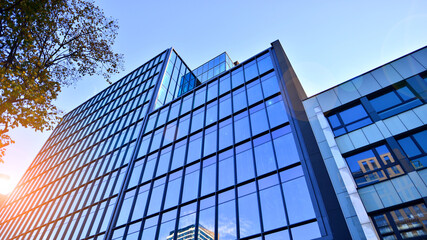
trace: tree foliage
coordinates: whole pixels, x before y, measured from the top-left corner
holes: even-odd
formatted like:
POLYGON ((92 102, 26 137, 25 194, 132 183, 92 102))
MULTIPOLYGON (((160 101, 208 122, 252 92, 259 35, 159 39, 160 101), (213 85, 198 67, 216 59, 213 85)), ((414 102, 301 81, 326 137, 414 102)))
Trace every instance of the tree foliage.
POLYGON ((118 72, 122 65, 122 56, 113 52, 112 47, 117 34, 118 26, 116 21, 106 17, 101 9, 89 0, 0 0, 0 116, 0 163, 5 151, 5 147, 14 142, 8 134, 11 129, 20 126, 33 128, 37 131, 50 130, 59 122, 61 113, 53 103, 64 85, 69 85, 87 75, 102 74, 108 81, 112 74, 118 72))

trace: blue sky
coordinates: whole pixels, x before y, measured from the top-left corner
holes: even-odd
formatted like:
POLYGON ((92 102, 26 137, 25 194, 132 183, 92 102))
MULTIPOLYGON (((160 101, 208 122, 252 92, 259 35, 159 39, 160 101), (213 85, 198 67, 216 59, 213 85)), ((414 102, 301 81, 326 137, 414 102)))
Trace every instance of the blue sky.
MULTIPOLYGON (((427 1, 416 0, 398 1, 393 0, 381 1, 294 1, 272 0, 257 1, 251 0, 237 1, 126 1, 103 0, 96 2, 106 13, 119 21, 120 28, 115 47, 116 51, 125 55, 125 70, 113 77, 115 81, 165 49, 173 46, 188 65, 192 68, 196 67, 222 52, 227 51, 232 60, 242 61, 269 47, 274 40, 279 39, 308 95, 312 95, 363 73, 410 52, 427 45, 427 1)), ((8 193, 19 180, 50 134, 50 132, 35 132, 30 129, 19 128, 12 131, 12 136, 17 142, 6 150, 5 164, 0 164, 0 193, 8 193)), ((66 113, 109 85, 102 78, 96 76, 87 78, 63 90, 57 101, 58 107, 66 113)))

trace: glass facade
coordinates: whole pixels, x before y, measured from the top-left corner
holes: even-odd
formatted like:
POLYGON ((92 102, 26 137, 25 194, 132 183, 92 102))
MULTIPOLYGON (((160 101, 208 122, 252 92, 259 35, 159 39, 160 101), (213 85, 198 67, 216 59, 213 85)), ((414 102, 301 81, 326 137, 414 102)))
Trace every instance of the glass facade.
POLYGON ((287 93, 281 86, 281 69, 274 64, 277 60, 273 47, 232 68, 225 53, 207 63, 209 76, 211 70, 219 76, 192 85, 182 81, 190 75, 194 80, 199 81, 173 49, 168 49, 66 115, 47 141, 0 212, 0 239, 184 239, 297 239, 330 238, 332 234, 323 205, 316 181, 296 132, 296 127, 286 99, 287 93), (217 73, 215 69, 223 63, 229 66, 217 73))
POLYGON ((204 64, 193 70, 193 72, 200 81, 204 83, 205 82, 234 67, 233 61, 231 59, 226 52, 225 52, 212 59, 204 64))

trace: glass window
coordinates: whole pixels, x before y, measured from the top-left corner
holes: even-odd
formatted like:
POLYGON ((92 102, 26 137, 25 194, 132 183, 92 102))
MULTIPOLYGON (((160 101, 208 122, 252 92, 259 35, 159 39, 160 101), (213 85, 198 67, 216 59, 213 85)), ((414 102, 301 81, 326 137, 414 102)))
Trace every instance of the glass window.
POLYGON ((237 238, 236 229, 236 212, 234 196, 234 189, 233 189, 219 195, 218 200, 218 235, 221 236, 221 239, 229 240, 233 240, 237 238))
POLYGON ((206 117, 206 126, 213 123, 217 121, 218 117, 218 105, 216 101, 214 102, 213 102, 207 106, 206 117))
POLYGON ((130 180, 128 186, 128 188, 131 188, 135 186, 139 183, 139 180, 141 175, 144 162, 145 159, 143 159, 136 162, 132 171, 131 179, 130 180))
POLYGON ((178 232, 185 232, 186 229, 190 229, 195 226, 196 220, 196 203, 194 203, 181 207, 180 214, 180 216, 178 228, 178 232))
POLYGON ((157 226, 158 216, 154 216, 146 220, 145 223, 143 232, 141 240, 150 240, 155 239, 155 237, 157 226))
POLYGON ((182 195, 182 201, 183 203, 193 199, 197 198, 198 194, 199 184, 198 186, 199 181, 200 163, 198 163, 193 165, 186 168, 185 173, 184 183, 182 195))
POLYGON ((173 170, 180 167, 184 165, 185 156, 186 150, 186 139, 182 140, 182 141, 175 143, 172 161, 171 170, 173 170))
POLYGON ((147 181, 153 178, 154 170, 158 154, 156 153, 153 154, 149 156, 148 155, 148 159, 145 165, 142 181, 143 182, 147 181))
POLYGON ((359 187, 369 184, 385 180, 392 177, 398 176, 404 174, 403 170, 396 160, 394 158, 389 148, 385 145, 381 145, 372 149, 355 154, 345 158, 356 182, 359 187))
POLYGON ((228 74, 220 78, 219 88, 220 94, 221 95, 226 92, 230 91, 231 89, 230 79, 230 75, 228 74))
POLYGON ((238 202, 239 210, 239 216, 240 236, 241 238, 256 234, 260 232, 260 224, 257 195, 255 191, 255 187, 254 182, 241 186, 238 190, 239 196, 238 202))
POLYGON ((156 127, 158 127, 164 124, 165 124, 166 121, 169 108, 167 107, 163 109, 160 112, 157 122, 156 127))
POLYGON ((381 118, 384 119, 397 114, 413 108, 424 103, 417 97, 408 86, 404 86, 397 89, 392 89, 381 95, 374 98, 370 99, 370 102, 381 118))
POLYGON ((300 161, 295 141, 292 134, 289 126, 284 127, 277 130, 272 133, 273 137, 273 142, 276 154, 276 156, 279 168, 287 166, 300 161))
POLYGON ((225 96, 221 98, 220 97, 220 102, 219 106, 220 114, 219 113, 220 119, 221 119, 228 116, 232 114, 231 102, 231 98, 229 94, 225 96))
POLYGON ((220 150, 227 147, 232 145, 233 143, 233 137, 232 122, 231 118, 219 123, 219 150, 220 150))
POLYGON ((133 190, 126 193, 122 204, 121 207, 119 216, 117 221, 116 226, 119 226, 123 224, 127 223, 132 206, 135 194, 135 190, 133 190))
POLYGON ((191 124, 191 133, 192 133, 200 129, 204 126, 204 108, 200 108, 202 109, 199 109, 194 112, 193 111, 193 116, 191 124))
POLYGON ((365 109, 360 104, 355 106, 341 111, 327 117, 331 125, 335 136, 339 136, 365 126, 371 124, 372 122, 365 109))
POLYGON ((247 107, 246 94, 245 88, 244 86, 234 91, 233 92, 233 108, 234 112, 236 112, 242 109, 247 107))
POLYGON ((165 239, 170 239, 170 236, 173 231, 174 233, 175 227, 175 226, 177 211, 176 209, 175 209, 168 212, 163 213, 160 227, 159 232, 158 239, 167 240, 165 239))
POLYGON ((198 228, 199 239, 215 239, 215 200, 214 196, 209 198, 205 199, 200 202, 199 221, 199 230, 198 228))
POLYGON ((244 144, 237 147, 236 150, 236 159, 237 175, 237 179, 238 183, 251 179, 255 177, 255 172, 254 163, 251 144, 250 142, 244 144))
POLYGON ((407 137, 398 140, 398 142, 411 162, 415 169, 419 169, 424 168, 427 164, 427 130, 426 130, 419 132, 407 137))
POLYGON ((180 118, 178 128, 177 139, 178 139, 182 137, 187 135, 189 130, 190 116, 191 115, 187 115, 185 116, 180 118))
POLYGON ((218 182, 218 189, 220 190, 224 188, 226 188, 235 184, 234 181, 235 176, 234 171, 234 163, 233 150, 229 150, 225 152, 224 152, 219 155, 219 163, 218 170, 219 168, 218 177, 219 177, 218 182))
POLYGON ((153 189, 152 189, 150 201, 148 210, 147 215, 151 215, 152 214, 160 211, 161 203, 162 201, 159 199, 163 199, 163 195, 165 183, 165 179, 164 177, 155 181, 154 181, 153 185, 153 189))
POLYGON ((192 108, 193 98, 193 94, 189 94, 191 95, 185 97, 182 104, 181 111, 181 115, 191 110, 192 108))
POLYGON ((262 77, 261 80, 263 91, 264 97, 266 98, 280 91, 277 78, 274 71, 262 77))
POLYGON ((145 130, 144 134, 145 133, 146 133, 152 130, 154 129, 152 128, 154 128, 157 116, 157 113, 156 113, 152 115, 151 115, 148 120, 145 130))
POLYGON ((179 198, 181 190, 182 170, 179 171, 171 174, 170 173, 169 177, 166 195, 164 207, 164 209, 167 209, 174 206, 178 205, 179 198))
POLYGON ((262 136, 254 140, 255 161, 256 163, 257 175, 259 176, 272 171, 276 170, 276 165, 273 148, 271 141, 271 138, 269 134, 262 136))
POLYGON ((215 81, 211 83, 208 86, 208 92, 207 101, 209 101, 217 97, 218 95, 218 81, 215 81))
POLYGON ((259 180, 260 197, 262 217, 263 221, 264 231, 268 231, 274 229, 285 226, 287 224, 286 217, 281 189, 279 185, 279 180, 277 175, 273 175, 259 180))
POLYGON ((268 130, 268 124, 267 117, 263 103, 260 104, 255 106, 250 109, 250 115, 251 123, 252 135, 254 136, 268 130))
POLYGON ((163 135, 163 131, 164 129, 162 128, 160 129, 156 131, 155 131, 151 145, 150 150, 150 152, 157 150, 160 146, 163 135))
POLYGON ((205 138, 203 156, 207 156, 215 152, 216 152, 217 146, 217 129, 216 131, 217 126, 215 125, 205 130, 205 138))
POLYGON ((408 206, 376 215, 372 218, 379 234, 383 239, 399 239, 395 236, 399 236, 403 239, 407 239, 411 238, 418 239, 425 239, 427 235, 427 224, 424 219, 426 218, 427 214, 426 207, 424 203, 419 203, 417 204, 408 206))
POLYGON ((258 76, 258 71, 257 66, 255 60, 252 61, 244 65, 244 69, 246 81, 249 81, 254 78, 258 76))
POLYGON ((194 101, 194 108, 195 108, 205 103, 206 90, 205 86, 204 88, 197 90, 196 93, 194 101))
POLYGON ((263 98, 260 81, 259 79, 256 80, 247 85, 247 92, 249 106, 257 102, 262 100, 263 98))
POLYGON ((292 237, 292 239, 296 240, 315 239, 319 238, 322 236, 321 235, 318 224, 317 222, 313 222, 308 224, 307 224, 296 227, 291 229, 292 237))
POLYGON ((176 121, 173 122, 167 125, 163 142, 163 146, 167 145, 174 141, 175 137, 176 127, 176 121))
POLYGON ((267 111, 269 119, 270 127, 273 128, 288 121, 288 118, 283 101, 281 96, 274 97, 276 98, 271 99, 266 102, 267 107, 267 111))
POLYGON ((262 74, 273 68, 273 66, 269 52, 264 55, 260 56, 257 60, 258 66, 260 73, 261 74, 262 74))
POLYGON ((194 161, 199 159, 201 155, 202 145, 202 133, 200 132, 195 135, 191 136, 189 144, 188 154, 187 159, 187 163, 190 163, 194 161))
POLYGON ((169 121, 175 119, 177 117, 178 117, 180 105, 180 101, 176 102, 172 104, 169 116, 169 121))
POLYGON ((166 173, 168 171, 171 155, 171 147, 167 147, 169 148, 162 149, 158 163, 157 169, 156 172, 156 176, 159 176, 166 173))
POLYGON ((234 135, 236 143, 238 143, 249 138, 250 136, 250 130, 248 113, 245 111, 239 114, 234 117, 234 127, 235 135, 234 135))
POLYGON ((239 67, 239 68, 233 71, 232 74, 232 87, 234 88, 244 83, 244 78, 243 74, 242 67, 239 67))
MULTIPOLYGON (((305 179, 303 176, 295 179, 290 180, 286 182, 282 183, 283 191, 289 220, 291 225, 292 224, 300 222, 311 219, 316 217, 315 214, 310 196, 305 179)), ((284 180, 282 177, 282 181, 284 180)))
POLYGON ((201 196, 203 196, 211 193, 215 191, 216 189, 216 156, 207 159, 203 161, 202 177, 201 188, 201 196))

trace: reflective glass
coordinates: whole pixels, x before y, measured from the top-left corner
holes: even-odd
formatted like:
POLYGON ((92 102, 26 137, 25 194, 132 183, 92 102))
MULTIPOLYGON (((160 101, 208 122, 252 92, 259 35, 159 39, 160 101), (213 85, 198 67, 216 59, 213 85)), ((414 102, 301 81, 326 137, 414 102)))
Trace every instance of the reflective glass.
POLYGON ((258 71, 257 66, 255 60, 252 61, 244 65, 244 69, 246 81, 248 81, 258 76, 258 71))
POLYGON ((193 114, 191 124, 191 131, 192 133, 200 129, 204 126, 204 108, 203 108, 193 112, 193 114))
POLYGON ((170 174, 168 182, 167 190, 165 200, 164 209, 167 209, 174 206, 178 205, 179 198, 181 190, 182 170, 179 171, 171 174, 170 174))
POLYGON ((132 218, 130 219, 133 221, 142 218, 145 210, 147 201, 149 186, 149 184, 147 184, 139 188, 137 197, 136 198, 135 206, 133 210, 132 218))
POLYGON ((252 134, 254 136, 264 131, 268 130, 268 123, 266 114, 264 106, 263 105, 265 104, 260 104, 250 109, 250 115, 252 134))
POLYGON ((161 200, 160 202, 159 199, 163 199, 163 195, 165 184, 165 178, 164 178, 154 181, 148 210, 147 215, 151 215, 152 214, 160 211, 161 204, 161 200))
POLYGON ((227 187, 231 186, 235 184, 234 181, 235 176, 234 171, 234 161, 233 154, 232 150, 230 150, 226 152, 221 154, 220 157, 218 170, 219 168, 218 177, 219 177, 218 182, 218 189, 220 190, 227 187), (226 159, 221 159, 224 158, 226 159))
POLYGON ((182 195, 182 201, 183 203, 193 199, 197 198, 198 194, 199 182, 200 163, 196 164, 186 168, 183 190, 182 195))
POLYGON ((219 107, 220 115, 219 113, 220 119, 221 119, 230 115, 231 115, 232 111, 231 103, 231 99, 230 95, 228 95, 221 98, 220 97, 220 102, 219 107))
POLYGON ((276 168, 276 165, 273 148, 269 135, 266 135, 254 140, 254 144, 255 158, 256 163, 257 175, 259 176, 277 169, 276 168), (260 145, 255 145, 255 144, 259 144, 260 145), (255 143, 258 142, 260 143, 255 143))
POLYGON ((246 111, 239 114, 234 117, 234 132, 235 142, 238 143, 250 137, 250 130, 248 113, 246 111))
POLYGON ((208 87, 207 101, 208 101, 217 97, 218 95, 218 81, 216 81, 214 82, 209 84, 208 87))
POLYGON ((243 74, 242 67, 241 67, 237 69, 232 72, 232 87, 234 88, 244 83, 244 78, 243 74))
POLYGON ((187 158, 187 163, 190 163, 200 158, 201 157, 202 145, 202 133, 198 133, 198 134, 191 136, 190 139, 187 158))
POLYGON ((250 143, 246 143, 241 146, 237 147, 236 152, 237 152, 236 159, 237 175, 237 179, 238 183, 248 180, 255 177, 255 173, 252 150, 250 143))
POLYGON ((208 125, 217 121, 218 111, 218 106, 216 101, 207 106, 206 117, 206 125, 208 125))
POLYGON ((234 91, 233 92, 233 111, 236 112, 242 109, 247 107, 246 95, 245 86, 234 91))
POLYGON ((256 193, 252 193, 238 198, 239 211, 239 216, 240 236, 241 238, 249 236, 260 232, 260 223, 258 207, 258 201, 256 193))
POLYGON ((273 175, 259 180, 261 208, 264 230, 267 231, 287 225, 286 217, 283 200, 280 187, 279 182, 277 175, 273 175))
POLYGON ((147 181, 153 178, 154 170, 157 158, 157 153, 156 153, 149 156, 147 161, 145 165, 142 181, 143 182, 147 181))
POLYGON ((212 157, 203 161, 202 177, 201 186, 201 196, 203 196, 211 193, 215 191, 216 189, 216 157, 212 157))
POLYGON ((167 148, 162 150, 161 153, 158 163, 157 169, 156 172, 156 176, 159 176, 166 173, 168 171, 171 155, 171 147, 169 147, 167 148))
POLYGON ((278 164, 279 168, 281 168, 290 165, 294 163, 299 162, 299 157, 295 142, 295 141, 288 125, 287 127, 283 128, 280 129, 274 132, 273 133, 274 140, 273 141, 275 149, 278 164), (286 146, 286 148, 284 147, 282 146, 286 146))
POLYGON ((313 206, 306 182, 304 177, 300 177, 289 181, 282 184, 285 200, 288 215, 290 223, 291 224, 297 223, 303 221, 310 219, 315 218, 315 214, 313 206))
POLYGON ((158 238, 164 240, 169 239, 171 238, 167 238, 171 235, 171 232, 174 232, 175 228, 176 216, 176 209, 174 210, 172 210, 163 214, 162 215, 162 219, 159 231, 158 238))
POLYGON ((247 91, 248 101, 249 105, 251 105, 263 99, 263 98, 260 81, 259 79, 256 80, 247 85, 247 91))
POLYGON ((229 74, 226 75, 222 77, 221 77, 219 81, 220 81, 219 87, 220 95, 230 90, 231 88, 231 86, 229 74))
POLYGON ((257 61, 260 74, 262 74, 267 71, 273 68, 273 65, 270 56, 270 54, 268 53, 258 58, 257 61))
POLYGON ((213 198, 202 200, 200 205, 199 220, 199 228, 198 232, 199 236, 199 239, 215 239, 215 205, 214 207, 215 202, 213 198), (206 206, 204 206, 204 201, 210 201, 213 202, 206 206))
POLYGON ((275 75, 275 72, 272 72, 262 77, 261 80, 264 97, 266 98, 280 91, 279 84, 278 86, 278 81, 275 75))
POLYGON ((215 152, 216 152, 217 146, 217 136, 216 125, 211 127, 210 128, 205 130, 205 135, 204 139, 205 139, 204 145, 204 149, 203 154, 205 156, 209 155, 215 152))
POLYGON ((222 149, 232 145, 233 143, 233 135, 232 124, 231 119, 227 119, 219 124, 219 149, 222 149))
POLYGON ((281 96, 274 97, 276 98, 271 99, 266 102, 267 107, 267 111, 270 125, 271 128, 273 128, 288 121, 287 113, 281 96))
POLYGON ((191 115, 187 115, 185 116, 180 118, 178 128, 177 139, 178 139, 182 137, 187 135, 189 130, 190 116, 191 115))
POLYGON ((219 202, 218 209, 218 234, 221 240, 232 240, 236 239, 237 235, 236 234, 236 212, 234 196, 232 199, 226 202, 219 202))
POLYGON ((185 158, 186 148, 186 139, 179 142, 175 143, 172 161, 171 171, 179 167, 183 166, 185 158))

